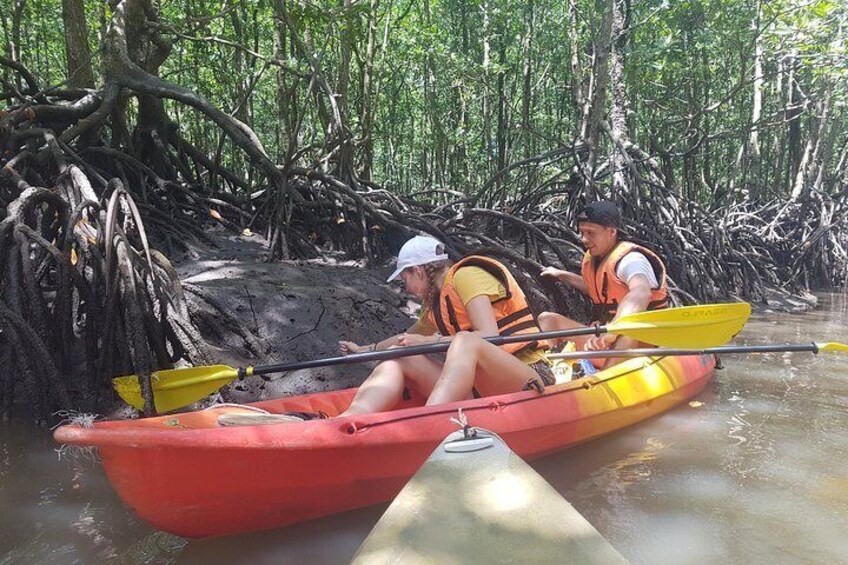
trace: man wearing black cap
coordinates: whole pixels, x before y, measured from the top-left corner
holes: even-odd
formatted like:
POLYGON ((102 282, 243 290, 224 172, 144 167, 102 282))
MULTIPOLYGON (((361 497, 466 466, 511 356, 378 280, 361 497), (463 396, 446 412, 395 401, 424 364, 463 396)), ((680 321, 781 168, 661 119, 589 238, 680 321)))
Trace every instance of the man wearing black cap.
MULTIPOLYGON (((611 201, 597 201, 583 208, 577 218, 581 241, 586 249, 580 275, 548 266, 541 272, 542 276, 554 277, 568 284, 589 297, 593 305, 593 317, 595 321, 604 324, 612 322, 619 317, 644 311, 668 307, 665 266, 658 256, 649 249, 621 239, 622 220, 619 210, 611 201)), ((642 345, 628 338, 611 334, 604 334, 595 337, 574 339, 576 348, 590 350, 625 349, 642 345)), ((543 331, 549 331, 579 327, 583 325, 557 313, 545 312, 539 316, 539 325, 543 331)), ((593 364, 600 367, 614 364, 617 360, 593 360, 593 364)))

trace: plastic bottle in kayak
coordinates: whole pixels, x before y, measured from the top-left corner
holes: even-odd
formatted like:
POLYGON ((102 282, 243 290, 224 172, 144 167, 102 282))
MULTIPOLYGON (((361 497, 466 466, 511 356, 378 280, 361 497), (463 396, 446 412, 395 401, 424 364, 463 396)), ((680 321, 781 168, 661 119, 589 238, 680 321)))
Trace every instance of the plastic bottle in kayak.
POLYGON ((598 372, 597 368, 593 365, 591 361, 587 359, 580 359, 578 362, 584 376, 594 374, 598 372))

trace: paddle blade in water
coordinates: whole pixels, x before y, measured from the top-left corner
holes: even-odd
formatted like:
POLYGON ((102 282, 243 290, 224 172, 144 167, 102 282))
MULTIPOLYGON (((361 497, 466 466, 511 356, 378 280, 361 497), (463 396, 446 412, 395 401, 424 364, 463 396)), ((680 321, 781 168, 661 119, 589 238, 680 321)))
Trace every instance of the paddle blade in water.
POLYGON ((624 335, 650 344, 668 347, 687 348, 704 348, 718 346, 726 343, 741 331, 750 316, 751 308, 749 303, 721 303, 723 304, 701 305, 642 312, 625 316, 608 326, 610 332, 624 335))
MULTIPOLYGON (((180 408, 207 396, 238 377, 238 370, 225 365, 216 365, 156 371, 151 378, 156 410, 160 413, 180 408)), ((136 374, 113 379, 113 386, 121 398, 130 405, 140 410, 143 408, 144 402, 136 374)))

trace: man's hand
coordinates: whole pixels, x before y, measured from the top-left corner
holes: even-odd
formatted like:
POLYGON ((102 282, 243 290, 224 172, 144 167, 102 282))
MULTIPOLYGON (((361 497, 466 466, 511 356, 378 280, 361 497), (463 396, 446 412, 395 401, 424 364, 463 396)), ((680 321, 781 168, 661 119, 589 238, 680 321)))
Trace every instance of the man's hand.
POLYGON ((581 275, 564 270, 549 266, 544 268, 540 273, 540 276, 545 277, 553 278, 562 282, 572 287, 583 294, 588 294, 587 286, 581 275))
POLYGON ((540 273, 540 276, 545 277, 550 277, 554 278, 561 279, 565 276, 567 272, 554 267, 548 266, 543 269, 540 273))

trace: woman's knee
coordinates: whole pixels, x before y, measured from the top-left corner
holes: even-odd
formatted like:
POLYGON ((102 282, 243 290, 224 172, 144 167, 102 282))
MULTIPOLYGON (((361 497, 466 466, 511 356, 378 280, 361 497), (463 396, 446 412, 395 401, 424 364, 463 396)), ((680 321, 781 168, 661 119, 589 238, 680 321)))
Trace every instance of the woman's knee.
POLYGON ((368 378, 375 378, 379 375, 394 374, 404 375, 404 366, 403 359, 390 359, 379 363, 371 372, 368 378))
POLYGON ((554 326, 556 323, 557 319, 563 317, 557 313, 545 311, 538 315, 538 323, 541 329, 545 329, 554 326))
POLYGON ((404 358, 399 358, 397 359, 391 359, 380 362, 375 369, 391 370, 396 369, 402 368, 404 363, 404 358))
POLYGON ((479 348, 486 341, 472 332, 461 331, 454 335, 449 348, 448 353, 462 352, 463 354, 467 354, 479 348))

